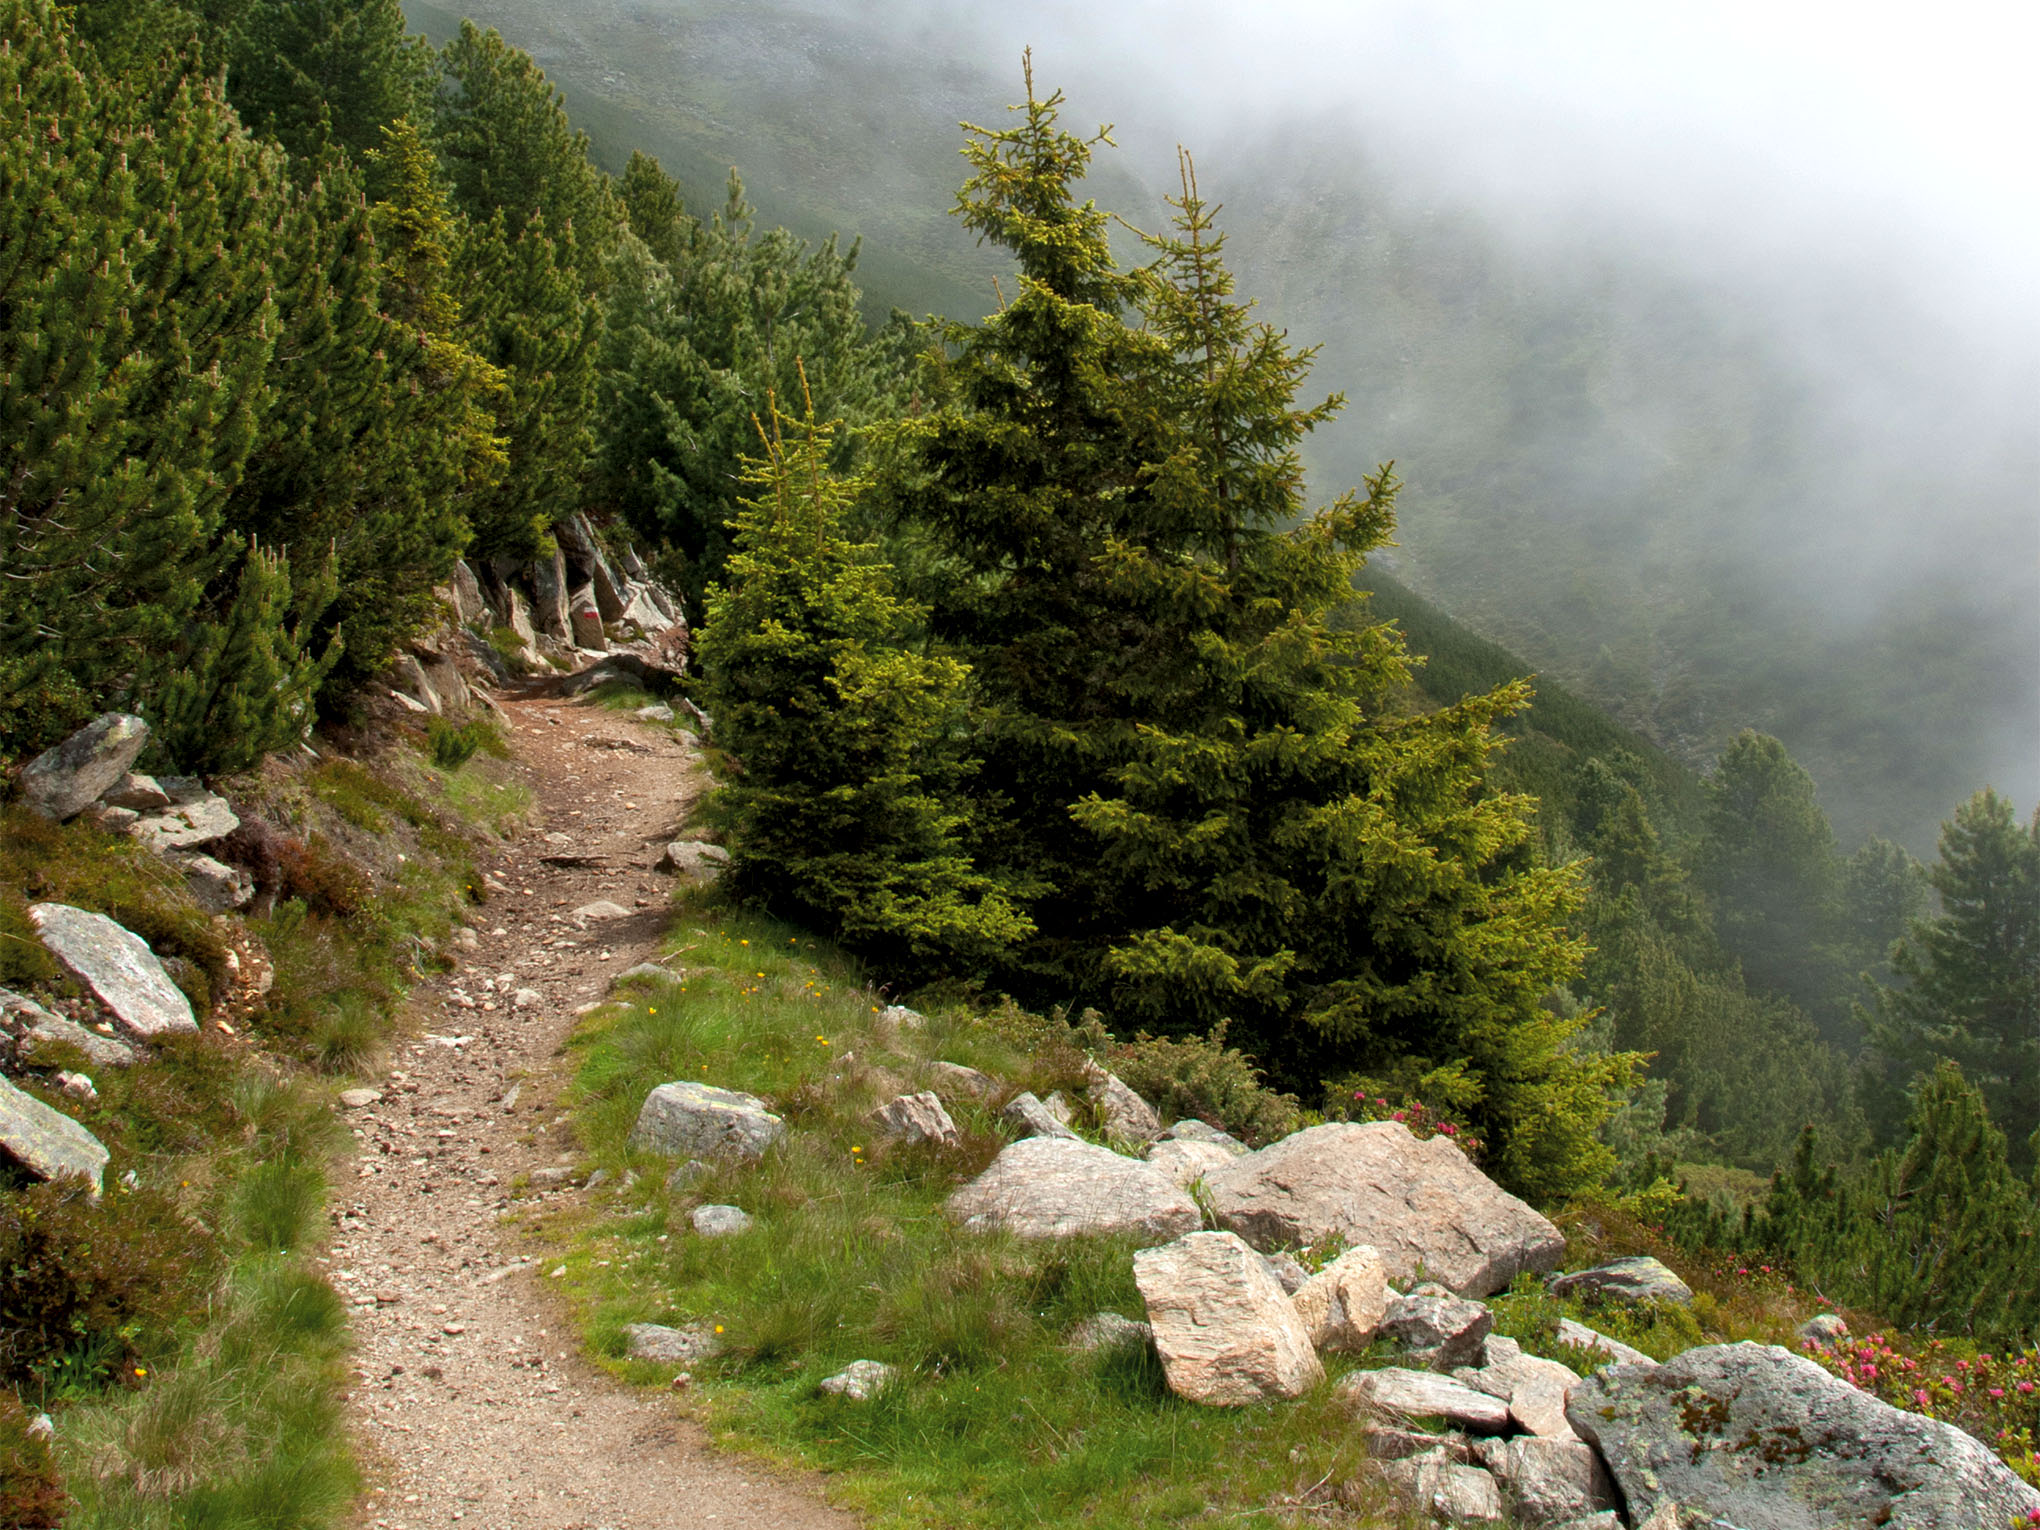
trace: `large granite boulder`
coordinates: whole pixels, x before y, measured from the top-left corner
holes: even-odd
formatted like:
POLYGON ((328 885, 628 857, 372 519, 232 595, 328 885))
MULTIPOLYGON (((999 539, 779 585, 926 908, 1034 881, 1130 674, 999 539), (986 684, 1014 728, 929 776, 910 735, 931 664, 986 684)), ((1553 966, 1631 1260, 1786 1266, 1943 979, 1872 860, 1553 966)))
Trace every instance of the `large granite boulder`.
POLYGON ((1909 1530, 1975 1530, 2012 1524, 2040 1511, 2040 1492, 2024 1483, 1983 1444, 1951 1425, 1893 1407, 1780 1347, 1745 1343, 1696 1347, 1657 1367, 1612 1366, 1583 1381, 1573 1392, 1566 1411, 1573 1428, 1599 1450, 1638 1523, 1669 1501, 1686 1513, 1751 1530, 1824 1530, 1837 1525, 1903 1525, 1909 1530))
POLYGON ((1652 1256, 1623 1257, 1585 1270, 1552 1276, 1547 1283, 1552 1295, 1594 1301, 1615 1301, 1629 1304, 1654 1303, 1689 1305, 1694 1297, 1691 1289, 1674 1271, 1652 1256))
POLYGON ((1373 1339, 1390 1305, 1385 1267, 1377 1250, 1368 1245, 1347 1250, 1310 1278, 1291 1296, 1292 1304, 1317 1350, 1362 1353, 1373 1339))
POLYGON ((40 1178, 47 1180, 73 1176, 85 1178, 94 1197, 101 1193, 103 1170, 109 1158, 108 1150, 83 1126, 0 1077, 0 1151, 40 1178))
POLYGON ((630 1147, 674 1158, 717 1157, 755 1161, 785 1134, 784 1122, 754 1096, 693 1081, 677 1081, 657 1086, 648 1096, 627 1141, 630 1147))
POLYGON ((105 713, 59 744, 34 758, 21 772, 18 783, 22 803, 42 817, 60 821, 73 817, 122 781, 148 740, 149 727, 140 717, 121 713, 105 713))
POLYGON ((1201 1217, 1192 1199, 1150 1166, 1074 1138, 1035 1136, 1007 1145, 979 1177, 955 1192, 946 1204, 948 1215, 973 1230, 1007 1230, 1029 1239, 1127 1232, 1153 1242, 1179 1237, 1198 1228, 1201 1217))
POLYGON ((61 904, 37 903, 29 911, 45 946, 64 966, 85 983, 120 1023, 145 1040, 162 1034, 195 1032, 198 1027, 189 999, 178 989, 145 941, 104 915, 61 904))
POLYGON ((1391 1280, 1408 1283, 1419 1273, 1464 1295, 1483 1296, 1505 1289, 1521 1272, 1554 1270, 1563 1256, 1564 1240, 1553 1225, 1524 1202, 1492 1183, 1444 1136, 1418 1141, 1401 1122, 1327 1123, 1294 1134, 1205 1177, 1206 1192, 1220 1224, 1263 1248, 1317 1243, 1336 1235, 1350 1245, 1369 1244, 1381 1251, 1391 1280))
POLYGON ((1320 1382, 1324 1374, 1309 1335, 1279 1283, 1269 1273, 1260 1255, 1234 1233, 1196 1232, 1164 1246, 1142 1250, 1134 1255, 1134 1276, 1146 1304, 1154 1342, 1173 1392, 1206 1405, 1239 1406, 1271 1398, 1294 1399, 1320 1382))

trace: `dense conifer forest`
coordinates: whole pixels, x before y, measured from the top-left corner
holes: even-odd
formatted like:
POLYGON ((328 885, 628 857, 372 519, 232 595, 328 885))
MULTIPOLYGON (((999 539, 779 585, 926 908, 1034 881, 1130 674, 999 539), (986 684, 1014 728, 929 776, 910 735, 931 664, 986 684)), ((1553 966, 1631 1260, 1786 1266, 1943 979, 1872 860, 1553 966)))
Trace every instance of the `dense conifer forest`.
POLYGON ((731 769, 717 803, 732 895, 836 942, 894 980, 1174 1042, 1216 1040, 1323 1118, 1417 1103, 1483 1142, 1490 1174, 1540 1205, 1607 1196, 1698 1248, 1766 1250, 1895 1322, 2028 1343, 2040 1316, 2031 1238, 2040 1222, 2040 815, 1986 788, 1953 803, 1931 864, 1886 839, 1838 840, 1807 772, 1775 737, 1743 730, 1699 773, 1387 576, 1377 558, 1396 528, 1396 467, 1314 498, 1302 451, 1338 428, 1343 398, 1311 393, 1312 348, 1261 321, 1231 272, 1237 241, 1184 155, 1167 209, 1108 209, 1091 200, 1110 141, 1072 132, 1057 91, 1031 74, 966 128, 956 216, 1003 263, 996 310, 976 322, 868 313, 857 246, 761 227, 738 175, 697 191, 637 152, 608 174, 533 58, 473 23, 436 49, 409 31, 395 0, 0 0, 0 755, 25 759, 109 708, 145 716, 160 770, 228 774, 350 717, 362 687, 428 624, 455 564, 549 556, 557 526, 582 512, 685 589, 696 636, 688 685, 731 769))

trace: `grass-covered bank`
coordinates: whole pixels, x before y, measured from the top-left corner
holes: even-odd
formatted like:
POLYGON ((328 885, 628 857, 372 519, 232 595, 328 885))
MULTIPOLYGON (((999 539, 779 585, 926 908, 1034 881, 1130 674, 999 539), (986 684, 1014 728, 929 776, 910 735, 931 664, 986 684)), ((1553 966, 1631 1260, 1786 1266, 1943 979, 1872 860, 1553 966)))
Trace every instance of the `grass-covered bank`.
POLYGON ((15 808, 0 809, 0 984, 91 1023, 94 1002, 34 941, 27 903, 51 899, 106 913, 148 940, 202 1019, 199 1034, 160 1041, 125 1069, 48 1047, 8 1065, 14 1083, 92 1130, 112 1155, 96 1202, 77 1181, 0 1180, 0 1526, 323 1530, 350 1512, 358 1480, 340 1405, 348 1333, 343 1304, 320 1270, 330 1167, 348 1141, 332 1110, 332 1094, 404 1024, 408 987, 438 966, 465 909, 486 892, 475 852, 526 801, 521 788, 490 760, 434 767, 426 739, 400 739, 357 762, 330 756, 305 769, 277 764, 222 784, 243 820, 231 853, 251 864, 262 892, 245 915, 211 916, 192 903, 178 873, 130 839, 78 822, 56 827, 15 808), (59 1069, 90 1075, 95 1099, 62 1092, 59 1069))
MULTIPOLYGON (((1215 1519, 1247 1524, 1402 1523, 1366 1459, 1357 1423, 1336 1403, 1333 1385, 1351 1367, 1394 1363, 1388 1352, 1328 1360, 1328 1383, 1297 1404, 1204 1409, 1171 1395, 1155 1361, 1139 1349, 1084 1353, 1069 1347, 1073 1328, 1098 1311, 1143 1315, 1124 1239, 1039 1244, 962 1232, 942 1215, 942 1200, 1006 1140, 992 1104, 1019 1087, 1080 1097, 1083 1047, 1099 1035, 1014 1011, 931 1010, 925 1027, 898 1029, 880 1018, 885 1002, 854 964, 802 932, 696 893, 677 904, 666 980, 636 977, 584 1021, 574 1040, 574 1121, 586 1172, 609 1171, 596 1189, 534 1230, 560 1252, 558 1282, 595 1353, 628 1380, 678 1393, 719 1442, 784 1464, 827 1470, 834 1495, 882 1526, 1014 1525, 1158 1526, 1215 1519), (702 1179, 668 1184, 669 1163, 624 1146, 646 1092, 669 1079, 695 1079, 764 1096, 788 1121, 788 1137, 757 1166, 714 1165, 702 1179), (960 1146, 903 1148, 876 1137, 866 1113, 896 1092, 925 1086, 931 1058, 975 1066, 1006 1086, 991 1104, 951 1098, 960 1146), (723 1355, 685 1366, 628 1359, 622 1329, 631 1323, 705 1324, 721 1333, 723 1355), (816 1384, 858 1358, 897 1366, 901 1382, 863 1406, 820 1395, 816 1384), (755 1220, 745 1233, 711 1239, 694 1233, 688 1214, 700 1204, 736 1204, 755 1220)), ((1796 1346, 1796 1326, 1827 1305, 1784 1269, 1682 1254, 1661 1232, 1650 1200, 1603 1198, 1555 1210, 1569 1239, 1569 1269, 1628 1252, 1653 1252, 1675 1264, 1697 1292, 1693 1306, 1625 1311, 1552 1298, 1532 1279, 1494 1301, 1497 1330, 1584 1373, 1606 1358, 1558 1342, 1557 1320, 1571 1316, 1661 1359, 1698 1344, 1750 1340, 1796 1346)), ((1258 1138, 1311 1119, 1258 1087, 1218 1051, 1168 1056, 1152 1046, 1103 1054, 1159 1097, 1173 1078, 1207 1116, 1258 1138)), ((1941 1412, 2016 1457, 2000 1422, 1941 1412)), ((1832 1362, 1844 1376, 1858 1368, 1847 1351, 1832 1362)), ((1307 1265, 1335 1251, 1300 1250, 1307 1265)))

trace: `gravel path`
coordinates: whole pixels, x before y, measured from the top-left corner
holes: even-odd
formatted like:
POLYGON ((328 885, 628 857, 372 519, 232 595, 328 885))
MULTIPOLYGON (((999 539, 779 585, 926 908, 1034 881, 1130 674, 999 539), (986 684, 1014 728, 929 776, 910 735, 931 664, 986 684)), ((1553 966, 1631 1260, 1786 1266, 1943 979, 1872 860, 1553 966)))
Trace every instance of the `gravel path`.
POLYGON ((696 756, 669 733, 594 706, 535 696, 505 700, 519 767, 538 798, 543 827, 518 839, 488 871, 509 890, 492 898, 462 968, 415 990, 426 1034, 398 1047, 377 1100, 348 1112, 361 1148, 354 1181, 336 1185, 331 1272, 352 1306, 357 1350, 349 1408, 373 1484, 357 1519, 364 1530, 458 1526, 508 1530, 628 1530, 659 1525, 854 1530, 855 1520, 822 1504, 815 1487, 713 1451, 665 1397, 625 1389, 580 1358, 571 1323, 504 1214, 533 1202, 507 1196, 516 1176, 572 1162, 554 1100, 561 1078, 557 1054, 579 1007, 605 995, 612 977, 655 951, 670 883, 649 866, 706 781, 696 756), (578 927, 569 915, 599 899, 631 912, 578 927))

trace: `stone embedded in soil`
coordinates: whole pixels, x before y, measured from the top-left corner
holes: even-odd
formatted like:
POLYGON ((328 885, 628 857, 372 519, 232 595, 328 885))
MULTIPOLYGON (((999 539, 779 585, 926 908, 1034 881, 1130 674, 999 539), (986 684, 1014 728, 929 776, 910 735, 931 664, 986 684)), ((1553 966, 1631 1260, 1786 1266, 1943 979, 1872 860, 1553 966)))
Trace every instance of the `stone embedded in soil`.
POLYGON ((852 1362, 842 1371, 820 1382, 817 1389, 822 1393, 840 1397, 847 1401, 862 1403, 874 1398, 895 1379, 897 1373, 891 1365, 867 1359, 860 1359, 852 1362))
POLYGON ((648 1323, 626 1325, 623 1331, 627 1353, 633 1358, 670 1363, 694 1363, 714 1357, 722 1352, 725 1343, 710 1324, 695 1324, 679 1327, 648 1323))
POLYGON ((750 1230, 754 1220, 740 1208, 724 1204, 710 1204, 695 1208, 690 1217, 691 1224, 698 1235, 708 1238, 731 1236, 750 1230))
POLYGON ((29 911, 44 944, 64 966, 85 983, 121 1024, 143 1038, 198 1030, 189 999, 178 988, 145 942, 106 916, 62 904, 37 903, 29 911))
POLYGON ((1074 1351, 1087 1353, 1129 1346, 1147 1347, 1153 1344, 1152 1324, 1130 1319, 1116 1312, 1100 1311, 1078 1323, 1070 1332, 1065 1346, 1074 1351))
POLYGON ((1419 1141, 1400 1122, 1329 1123, 1300 1131, 1204 1177, 1205 1190, 1220 1225, 1240 1233, 1258 1247, 1315 1246, 1336 1235, 1350 1245, 1369 1244, 1380 1250, 1392 1281, 1411 1281, 1419 1269, 1462 1295, 1482 1296, 1507 1288, 1520 1272, 1553 1270, 1563 1256, 1564 1239, 1546 1218, 1487 1178, 1444 1136, 1419 1141))
POLYGON ((1631 1304, 1653 1302, 1689 1306, 1694 1292, 1678 1275, 1656 1258, 1647 1255, 1621 1258, 1588 1269, 1549 1277, 1547 1284, 1553 1296, 1580 1298, 1589 1301, 1617 1301, 1631 1304))
POLYGON ((109 1151, 82 1125, 0 1077, 0 1150, 39 1178, 49 1180, 71 1177, 85 1178, 95 1198, 100 1192, 109 1151))
POLYGON ((1656 1363, 1648 1355, 1569 1318, 1560 1318, 1555 1338, 1560 1344, 1594 1351, 1608 1356, 1618 1363, 1628 1364, 1651 1365, 1656 1363))
POLYGON ((1153 1241, 1177 1237, 1196 1229, 1202 1220, 1194 1201, 1148 1165, 1072 1138, 1032 1137, 1007 1145, 980 1176, 954 1193, 946 1204, 947 1215, 975 1231, 1005 1230, 1027 1238, 1056 1238, 1094 1234, 1129 1233, 1153 1241))
POLYGON ((344 1090, 337 1096, 342 1107, 350 1110, 361 1109, 380 1103, 384 1097, 381 1090, 363 1087, 344 1090))
POLYGON ((671 1157, 699 1157, 755 1160, 784 1136, 785 1123, 754 1096, 692 1081, 677 1081, 657 1086, 648 1096, 627 1142, 631 1148, 671 1157))
POLYGON ((1021 1092, 1002 1109, 1001 1118, 1007 1125, 1027 1138, 1079 1140, 1076 1133, 1052 1114, 1044 1103, 1031 1092, 1021 1092))
POLYGON ((35 758, 19 773, 18 790, 23 804, 42 817, 60 821, 76 815, 123 779, 148 741, 149 727, 139 716, 107 712, 35 758))
POLYGON ((574 909, 569 917, 572 922, 584 924, 616 921, 632 917, 632 911, 610 900, 597 900, 574 909))
POLYGON ((729 854, 723 846, 704 841, 676 841, 666 845, 654 867, 658 871, 702 882, 713 882, 728 864, 729 854))
POLYGON ((938 1060, 927 1064, 927 1072, 934 1092, 945 1101, 965 1097, 981 1101, 988 1100, 998 1092, 999 1083, 979 1070, 963 1065, 938 1060))
POLYGON ((99 1033, 49 1011, 26 996, 0 988, 0 1011, 21 1031, 16 1042, 17 1054, 25 1061, 32 1061, 39 1056, 64 1047, 77 1051, 96 1067, 126 1067, 136 1062, 137 1052, 125 1042, 99 1033))
POLYGON ((213 793, 202 792, 195 797, 175 802, 171 806, 156 813, 144 815, 128 828, 128 833, 156 853, 163 854, 178 850, 192 850, 224 839, 239 827, 239 819, 225 799, 213 793))
POLYGON ((255 896, 255 883, 247 872, 204 854, 193 852, 175 852, 168 858, 183 874, 188 889, 197 903, 209 913, 229 913, 245 907, 255 896))

